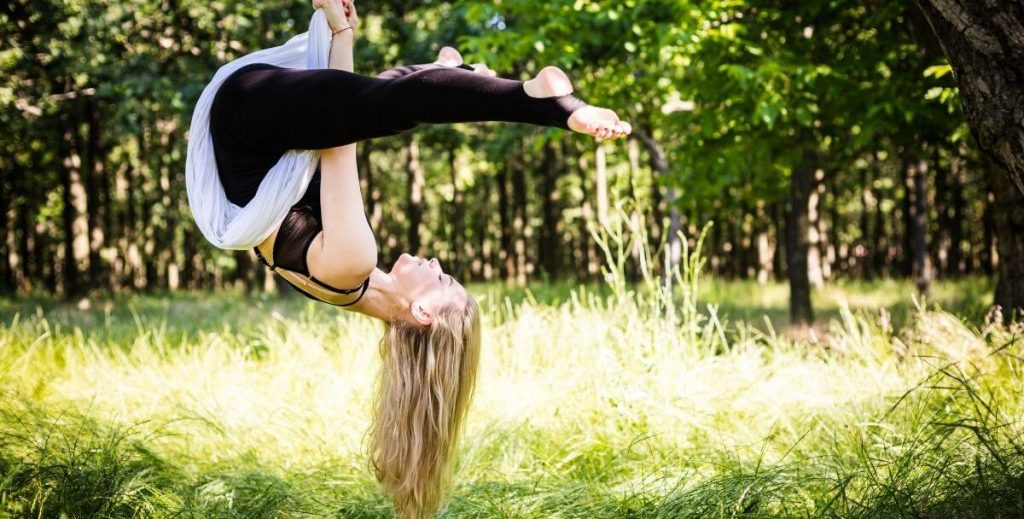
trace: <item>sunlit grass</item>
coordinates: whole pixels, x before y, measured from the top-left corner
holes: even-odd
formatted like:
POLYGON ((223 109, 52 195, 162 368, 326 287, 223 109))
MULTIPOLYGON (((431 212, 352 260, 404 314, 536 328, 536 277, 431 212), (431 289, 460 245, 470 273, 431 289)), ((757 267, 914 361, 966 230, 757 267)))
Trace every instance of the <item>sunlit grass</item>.
MULTIPOLYGON (((782 322, 767 324, 761 316, 786 312, 781 287, 707 280, 683 285, 673 306, 650 289, 517 291, 508 300, 497 286, 480 286, 487 324, 479 387, 457 462, 457 486, 443 517, 992 517, 1024 514, 1024 384, 1020 375, 1022 347, 1010 329, 981 320, 913 307, 907 282, 836 286, 816 294, 827 315, 816 344, 792 339, 782 322), (904 313, 893 325, 879 310, 904 313), (842 300, 863 311, 843 311, 842 300)), ((284 516, 389 517, 388 504, 376 489, 362 448, 377 355, 378 323, 302 299, 231 294, 179 294, 92 301, 89 311, 50 301, 0 302, 0 515, 42 517, 275 517, 284 516)), ((939 284, 935 301, 976 314, 985 281, 939 284)))

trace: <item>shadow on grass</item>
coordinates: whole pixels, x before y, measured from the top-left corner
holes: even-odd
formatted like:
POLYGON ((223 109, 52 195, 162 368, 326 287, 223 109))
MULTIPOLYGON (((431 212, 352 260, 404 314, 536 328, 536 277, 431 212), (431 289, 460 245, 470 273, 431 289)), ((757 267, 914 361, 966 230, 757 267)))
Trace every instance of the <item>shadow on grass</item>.
MULTIPOLYGON (((182 517, 193 518, 271 518, 301 516, 388 517, 388 504, 365 485, 354 485, 352 489, 324 488, 325 474, 291 474, 280 476, 238 460, 226 460, 213 467, 189 471, 163 459, 147 447, 154 438, 153 432, 145 435, 131 425, 107 424, 69 412, 47 411, 7 393, 0 407, 0 517, 64 518, 90 518, 182 517)), ((186 466, 202 465, 205 460, 186 460, 186 466)))
MULTIPOLYGON (((892 324, 898 328, 906 325, 916 311, 915 298, 922 303, 950 312, 972 324, 981 325, 991 305, 994 288, 993 280, 984 277, 934 282, 930 297, 924 298, 919 297, 912 283, 905 280, 850 281, 846 280, 834 282, 813 291, 812 299, 817 323, 824 325, 830 321, 839 319, 844 305, 854 312, 877 316, 884 310, 892 324)), ((701 309, 710 304, 716 306, 720 316, 732 322, 742 321, 763 327, 766 317, 777 330, 789 326, 788 288, 785 284, 771 283, 760 285, 753 281, 732 281, 726 282, 710 279, 704 282, 700 297, 701 309)))
POLYGON ((340 316, 351 318, 357 317, 333 307, 316 303, 306 298, 289 295, 256 294, 250 295, 235 291, 189 292, 123 294, 97 297, 76 302, 63 300, 55 297, 21 297, 13 299, 0 299, 0 325, 9 327, 17 320, 20 324, 47 322, 47 331, 56 334, 72 334, 75 329, 83 329, 97 343, 128 344, 151 331, 156 332, 166 341, 171 344, 194 340, 197 336, 207 333, 255 333, 261 323, 282 317, 309 322, 332 322, 340 316))

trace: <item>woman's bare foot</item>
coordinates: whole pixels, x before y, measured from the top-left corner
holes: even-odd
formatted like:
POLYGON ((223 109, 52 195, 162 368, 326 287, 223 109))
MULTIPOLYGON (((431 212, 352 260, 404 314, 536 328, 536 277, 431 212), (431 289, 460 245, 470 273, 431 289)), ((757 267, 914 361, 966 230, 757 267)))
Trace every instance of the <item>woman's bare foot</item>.
POLYGON ((572 113, 568 121, 569 128, 577 132, 593 136, 599 141, 610 140, 615 140, 627 135, 631 134, 632 129, 630 124, 620 120, 617 114, 609 109, 592 106, 585 106, 572 113))
MULTIPOLYGON (((441 49, 435 62, 435 64, 447 67, 458 67, 464 63, 463 58, 457 49, 447 46, 441 49)), ((483 63, 469 65, 476 73, 492 77, 496 77, 496 73, 490 69, 483 63)))
MULTIPOLYGON (((615 112, 608 109, 592 106, 584 106, 571 114, 568 120, 569 128, 577 132, 593 136, 599 141, 617 139, 631 133, 631 127, 628 123, 621 121, 615 112)), ((549 66, 543 69, 534 78, 524 82, 523 87, 527 94, 536 98, 543 98, 567 95, 573 93, 573 89, 570 79, 560 68, 549 66)))
POLYGON ((463 64, 463 59, 459 51, 454 48, 449 46, 445 46, 440 50, 435 64, 447 67, 457 67, 463 64))
POLYGON ((476 63, 470 65, 475 73, 491 77, 495 77, 497 76, 496 72, 490 69, 486 64, 482 63, 476 63))

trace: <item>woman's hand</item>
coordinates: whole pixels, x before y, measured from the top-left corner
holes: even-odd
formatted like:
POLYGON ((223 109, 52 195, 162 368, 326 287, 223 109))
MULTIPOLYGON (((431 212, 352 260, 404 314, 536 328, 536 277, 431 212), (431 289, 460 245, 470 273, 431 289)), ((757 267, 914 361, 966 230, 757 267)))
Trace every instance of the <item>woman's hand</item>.
POLYGON ((355 9, 352 0, 312 0, 312 7, 315 9, 323 9, 327 17, 328 24, 333 32, 341 31, 350 28, 354 30, 355 25, 352 21, 355 14, 355 9))
POLYGON ((353 50, 355 25, 358 21, 353 0, 312 0, 314 9, 323 9, 332 32, 331 39, 331 48, 328 61, 328 68, 350 72, 354 72, 353 50))
POLYGON ((355 4, 355 0, 343 0, 343 4, 345 5, 345 14, 351 27, 353 27, 353 30, 358 27, 358 17, 356 8, 355 4))

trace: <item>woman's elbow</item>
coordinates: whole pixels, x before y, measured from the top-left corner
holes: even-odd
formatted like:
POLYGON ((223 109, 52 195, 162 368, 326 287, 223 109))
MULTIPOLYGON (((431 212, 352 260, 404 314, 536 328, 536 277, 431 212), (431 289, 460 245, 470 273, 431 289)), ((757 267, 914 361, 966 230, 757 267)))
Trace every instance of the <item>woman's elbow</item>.
POLYGON ((371 241, 371 243, 365 246, 360 248, 359 252, 354 255, 351 262, 351 272, 356 277, 364 278, 369 276, 377 266, 378 254, 377 246, 375 241, 371 241))
POLYGON ((376 242, 371 235, 370 239, 364 241, 360 246, 351 248, 346 252, 342 252, 344 270, 348 276, 362 279, 369 276, 376 267, 378 258, 378 251, 376 242))
POLYGON ((376 269, 378 252, 375 241, 371 240, 369 242, 354 246, 335 248, 324 248, 324 257, 328 264, 328 268, 324 268, 321 280, 328 284, 341 288, 359 285, 376 269))

